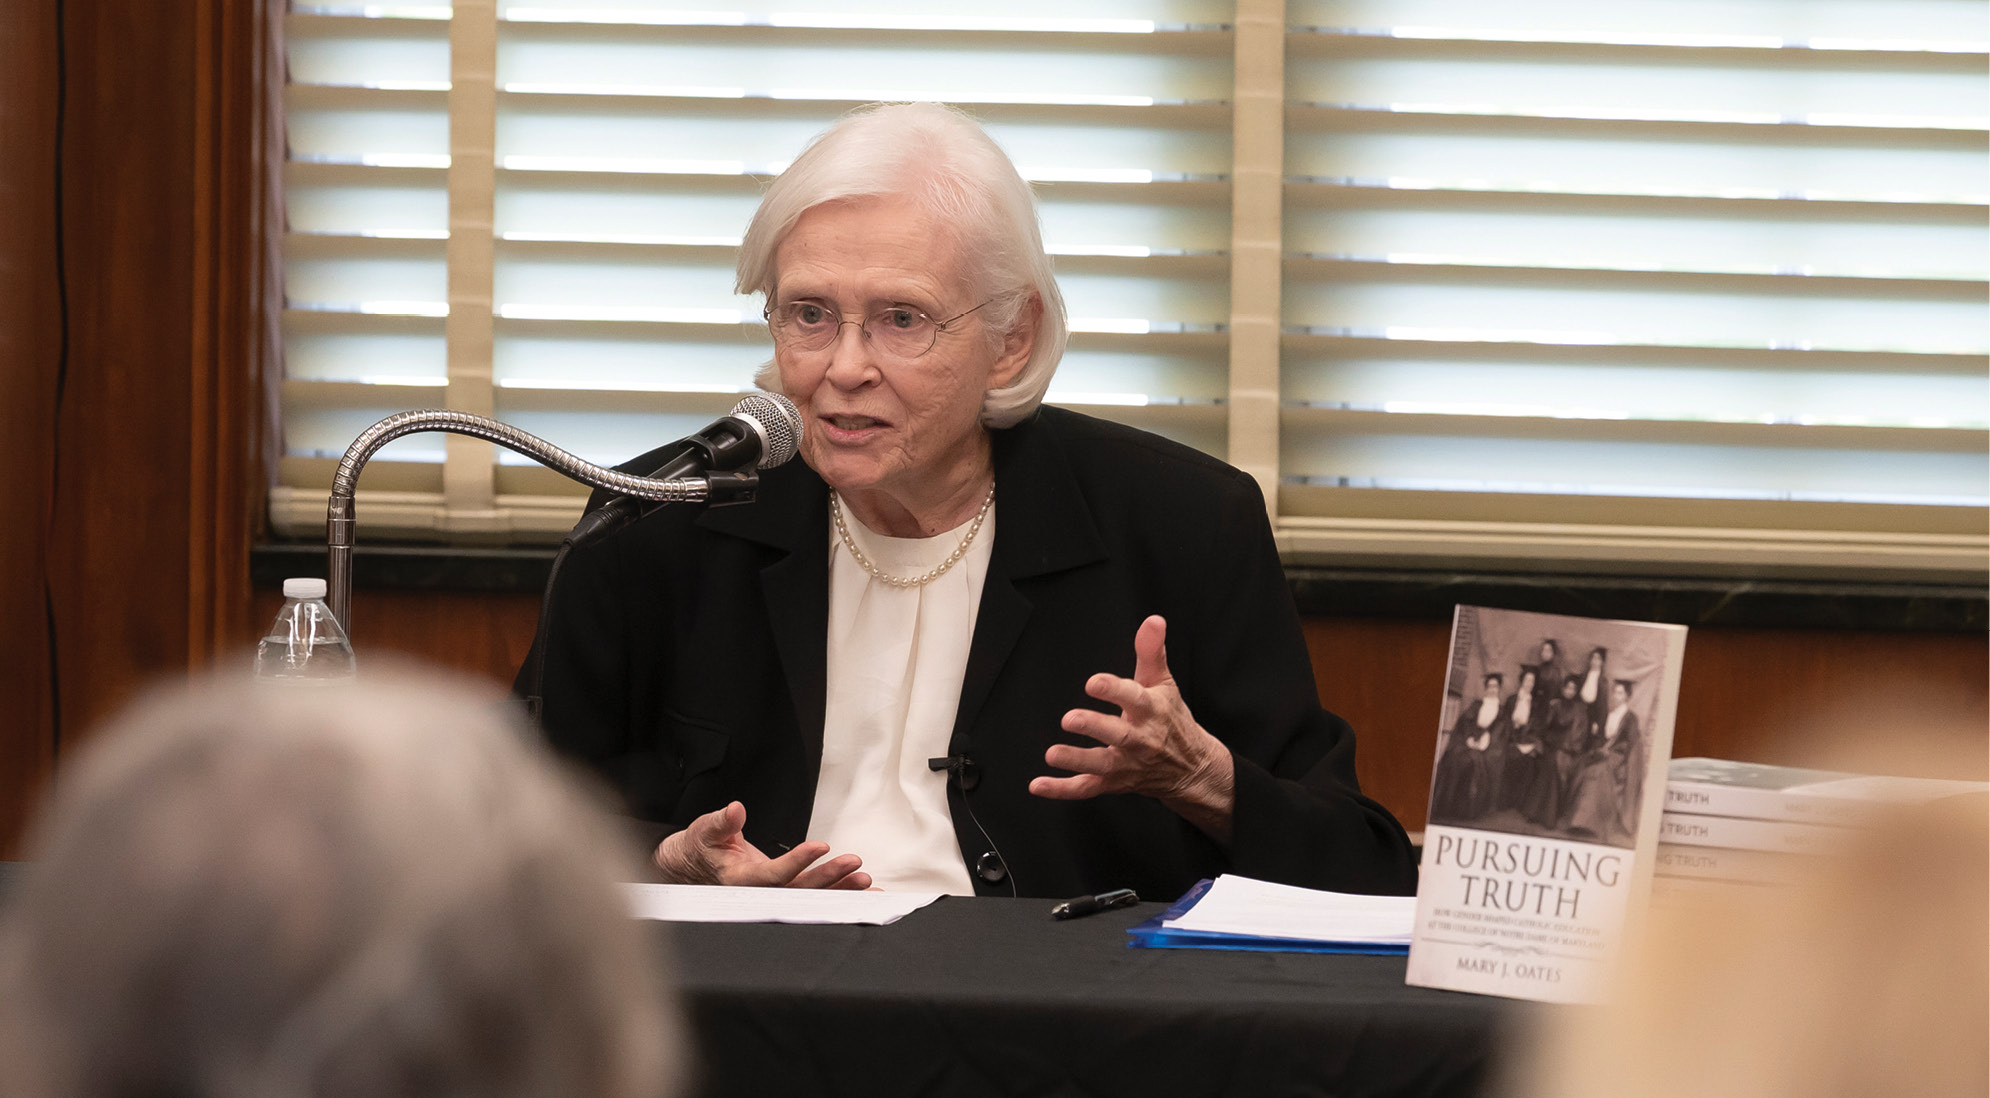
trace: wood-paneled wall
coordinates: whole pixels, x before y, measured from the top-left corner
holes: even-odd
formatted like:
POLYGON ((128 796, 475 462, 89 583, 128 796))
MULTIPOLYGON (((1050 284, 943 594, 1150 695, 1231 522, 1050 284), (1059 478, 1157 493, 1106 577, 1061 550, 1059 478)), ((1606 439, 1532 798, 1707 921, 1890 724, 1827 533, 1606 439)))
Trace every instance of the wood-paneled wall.
MULTIPOLYGON (((1674 756, 1703 755, 1793 765, 1843 765, 1882 772, 1982 779, 1990 775, 1990 640, 1980 636, 1701 628, 1689 634, 1674 756)), ((1316 618, 1305 625, 1323 703, 1351 721, 1359 734, 1358 765, 1362 785, 1413 830, 1423 826, 1448 649, 1448 626, 1442 623, 1316 618)), ((539 609, 536 596, 362 590, 354 595, 355 644, 365 652, 398 652, 507 685, 530 644, 539 609)), ((254 610, 258 626, 272 619, 282 600, 274 591, 258 591, 254 610)))
POLYGON ((6 496, 0 500, 0 668, 9 709, 0 727, 0 856, 11 851, 23 817, 61 755, 151 676, 187 671, 246 638, 249 546, 260 499, 259 273, 253 223, 266 179, 257 169, 265 106, 258 90, 275 0, 76 0, 0 6, 6 56, 0 64, 0 294, 0 415, 6 496))
POLYGON ((55 23, 48 4, 0 4, 0 42, 7 43, 7 60, 0 64, 0 323, 0 696, 8 700, 0 721, 0 853, 23 823, 33 797, 52 767, 52 716, 49 710, 49 657, 44 609, 45 535, 50 498, 55 398, 60 339, 55 253, 55 23))

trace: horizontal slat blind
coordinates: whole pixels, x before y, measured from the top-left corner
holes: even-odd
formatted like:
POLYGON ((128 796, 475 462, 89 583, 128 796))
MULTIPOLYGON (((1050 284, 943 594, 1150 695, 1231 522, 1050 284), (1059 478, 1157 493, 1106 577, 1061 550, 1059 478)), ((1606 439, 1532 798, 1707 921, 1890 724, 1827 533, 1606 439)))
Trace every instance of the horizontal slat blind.
MULTIPOLYGON (((289 79, 286 100, 288 138, 285 343, 286 379, 281 395, 284 447, 271 517, 278 529, 307 533, 322 525, 323 498, 336 460, 359 431, 397 410, 444 404, 448 211, 446 170, 449 162, 450 6, 445 3, 374 8, 294 5, 286 24, 289 79)), ((445 443, 440 435, 419 435, 389 443, 369 468, 365 485, 372 492, 419 493, 439 510, 445 443)))
MULTIPOLYGON (((876 99, 944 98, 975 111, 1038 187, 1045 230, 1071 310, 1073 338, 1050 399, 1140 425, 1241 462, 1275 486, 1281 543, 1291 554, 1426 563, 1542 560, 1661 570, 1733 565, 1981 575, 1990 489, 1990 152, 1990 3, 1953 0, 1253 0, 1023 0, 993 8, 883 0, 813 0, 725 7, 675 0, 363 4, 295 2, 291 14, 286 456, 272 510, 279 530, 314 533, 334 458, 363 426, 404 407, 441 404, 486 383, 448 336, 451 193, 494 192, 491 265, 457 284, 492 288, 488 393, 498 416, 595 460, 612 463, 694 429, 729 407, 770 352, 754 300, 730 292, 736 245, 767 178, 843 111, 876 99), (489 102, 496 114, 494 167, 480 183, 450 164, 450 103, 489 102), (492 21, 497 71, 451 83, 451 16, 492 21), (1233 28, 1277 20, 1284 43, 1233 28)), ((431 435, 390 446, 361 486, 369 535, 548 537, 572 520, 580 488, 499 451, 495 511, 453 518, 443 470, 467 459, 431 435)))
MULTIPOLYGON (((569 8, 509 9, 501 62, 498 298, 501 407, 558 386, 692 393, 737 391, 769 352, 755 300, 730 294, 735 249, 764 179, 840 113, 871 99, 941 98, 976 109, 1027 176, 1044 183, 1046 242, 1057 255, 1075 337, 1053 399, 1112 407, 1152 403, 1202 406, 1206 414, 1166 425, 1171 434, 1220 453, 1223 443, 1217 406, 1225 391, 1221 333, 1229 312, 1225 276, 1229 57, 1222 11, 1179 10, 1179 22, 1127 24, 1114 6, 1025 17, 1013 11, 1001 25, 957 26, 913 5, 714 15, 650 5, 572 19, 569 8)), ((578 414, 541 423, 599 427, 580 436, 596 447, 623 446, 644 436, 639 418, 578 414)))
MULTIPOLYGON (((876 1, 727 11, 648 0, 644 2, 498 3, 492 373, 497 416, 600 463, 616 462, 695 429, 729 407, 770 353, 756 300, 730 292, 736 248, 763 186, 807 140, 854 106, 877 99, 940 98, 973 109, 1041 191, 1046 242, 1057 258, 1074 336, 1051 395, 1223 454, 1227 365, 1231 48, 1227 3, 1114 0, 1007 5, 998 17, 876 1)), ((294 527, 316 520, 300 509, 350 437, 381 413, 445 398, 448 210, 449 24, 429 18, 377 18, 373 7, 299 4, 293 12, 289 382, 286 388, 286 508, 294 527)), ((522 508, 510 532, 527 537, 563 528, 583 489, 499 451, 498 505, 522 508)), ((396 496, 388 533, 420 534, 450 527, 396 496)), ((416 436, 382 454, 405 464, 444 460, 442 442, 416 436)), ((383 530, 367 507, 362 489, 361 523, 383 530)), ((409 472, 388 474, 400 486, 422 480, 409 472)))
POLYGON ((1744 0, 1629 3, 1297 0, 1289 7, 1281 505, 1289 548, 1427 559, 1487 555, 1638 556, 1594 533, 1643 526, 1694 526, 1705 545, 1683 554, 1669 532, 1648 537, 1650 559, 1684 565, 1737 558, 1806 565, 1872 565, 1868 533, 1900 533, 1915 547, 1898 564, 1981 568, 1983 509, 1990 500, 1986 204, 1990 205, 1984 4, 1970 0, 1744 0), (1780 532, 1784 553, 1762 552, 1763 529, 1780 532), (1499 525, 1497 549, 1469 535, 1499 525))

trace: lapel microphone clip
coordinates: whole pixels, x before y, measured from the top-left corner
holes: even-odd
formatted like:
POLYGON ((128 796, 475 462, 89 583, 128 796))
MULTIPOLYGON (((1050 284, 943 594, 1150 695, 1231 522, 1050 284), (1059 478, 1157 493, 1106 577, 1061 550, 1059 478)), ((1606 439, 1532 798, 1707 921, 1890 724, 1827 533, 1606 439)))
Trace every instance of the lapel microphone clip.
POLYGON ((970 757, 964 754, 928 758, 928 766, 931 771, 946 771, 957 781, 963 791, 971 791, 979 784, 979 768, 970 757))

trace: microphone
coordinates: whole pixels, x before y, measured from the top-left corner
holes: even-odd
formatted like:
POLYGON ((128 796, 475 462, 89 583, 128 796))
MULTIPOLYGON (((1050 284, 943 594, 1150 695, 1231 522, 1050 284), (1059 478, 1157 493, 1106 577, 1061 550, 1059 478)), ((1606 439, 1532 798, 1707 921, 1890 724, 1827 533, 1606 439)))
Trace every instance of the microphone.
POLYGON ((733 472, 744 468, 763 469, 776 467, 792 459, 797 452, 803 425, 797 407, 784 395, 756 392, 740 400, 727 415, 674 444, 675 457, 649 475, 649 479, 678 479, 718 472, 733 472))
MULTIPOLYGON (((758 481, 757 470, 776 467, 796 457, 803 428, 802 418, 793 402, 783 395, 756 392, 739 401, 729 414, 668 447, 667 462, 648 476, 653 480, 677 480, 704 477, 711 491, 707 502, 717 502, 722 488, 730 494, 729 502, 748 502, 758 481)), ((537 723, 543 707, 546 654, 551 642, 549 630, 559 573, 570 549, 615 533, 669 501, 648 501, 619 496, 585 513, 564 539, 554 557, 543 592, 540 619, 528 658, 529 684, 525 699, 529 716, 537 723)))
MULTIPOLYGON (((798 409, 786 396, 769 393, 753 393, 740 400, 729 414, 671 445, 666 463, 647 475, 649 479, 662 480, 708 477, 776 467, 792 459, 798 451, 803 425, 798 409)), ((620 496, 585 514, 566 538, 576 545, 606 536, 651 513, 665 501, 647 501, 620 496)))
POLYGON ((963 751, 961 754, 929 758, 927 764, 930 771, 945 771, 958 782, 963 791, 971 791, 978 786, 980 769, 976 763, 963 751))

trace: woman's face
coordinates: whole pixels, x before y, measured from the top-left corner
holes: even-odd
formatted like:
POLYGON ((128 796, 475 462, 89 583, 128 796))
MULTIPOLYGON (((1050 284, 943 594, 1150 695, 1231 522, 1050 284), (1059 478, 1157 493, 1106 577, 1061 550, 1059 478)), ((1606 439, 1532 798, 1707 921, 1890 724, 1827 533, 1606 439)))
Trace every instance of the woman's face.
POLYGON ((1576 697, 1579 686, 1578 680, 1571 678, 1565 680, 1562 685, 1561 694, 1562 698, 1566 700, 1572 700, 1576 697))
MULTIPOLYGON (((1027 334, 992 342, 978 313, 949 324, 923 356, 903 360, 883 353, 854 323, 846 323, 830 346, 816 352, 776 345, 776 362, 784 389, 805 420, 801 456, 832 487, 846 493, 875 489, 903 500, 922 498, 921 484, 955 486, 977 476, 986 454, 980 411, 986 390, 1010 384, 1028 359, 1032 342, 1027 334)), ((772 306, 807 301, 832 307, 846 322, 868 317, 887 306, 908 306, 942 323, 979 305, 966 270, 966 258, 933 217, 913 202, 889 198, 866 198, 823 204, 804 213, 777 251, 772 306)))
POLYGON ((1592 671, 1596 670, 1600 670, 1603 666, 1605 658, 1601 651, 1592 651, 1588 659, 1589 667, 1592 671))
POLYGON ((1536 685, 1536 677, 1534 673, 1529 672, 1523 674, 1520 679, 1517 690, 1522 693, 1531 693, 1534 689, 1536 685))
POLYGON ((1540 646, 1539 661, 1544 664, 1551 664, 1556 660, 1558 653, 1555 644, 1551 642, 1545 642, 1540 646))

